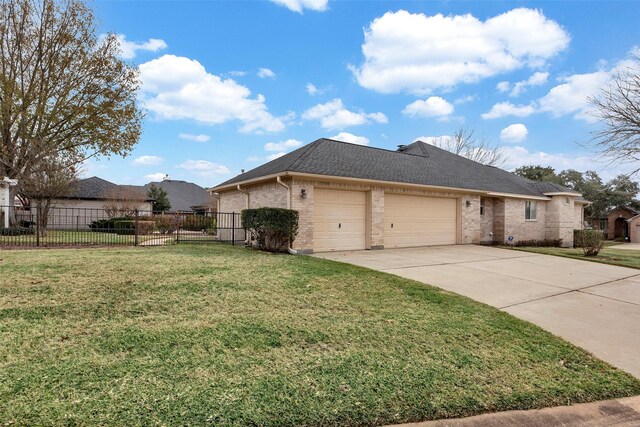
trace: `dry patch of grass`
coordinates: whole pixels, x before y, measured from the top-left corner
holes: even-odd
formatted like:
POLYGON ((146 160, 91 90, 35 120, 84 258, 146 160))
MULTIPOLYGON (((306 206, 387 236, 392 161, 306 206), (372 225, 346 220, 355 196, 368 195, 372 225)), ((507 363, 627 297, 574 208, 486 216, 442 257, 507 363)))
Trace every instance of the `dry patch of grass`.
POLYGON ((282 425, 368 425, 470 415, 488 411, 538 407, 640 394, 639 381, 532 325, 468 299, 387 274, 315 258, 264 254, 227 246, 176 246, 171 247, 0 252, 0 424, 99 424, 122 425, 159 424, 282 425))

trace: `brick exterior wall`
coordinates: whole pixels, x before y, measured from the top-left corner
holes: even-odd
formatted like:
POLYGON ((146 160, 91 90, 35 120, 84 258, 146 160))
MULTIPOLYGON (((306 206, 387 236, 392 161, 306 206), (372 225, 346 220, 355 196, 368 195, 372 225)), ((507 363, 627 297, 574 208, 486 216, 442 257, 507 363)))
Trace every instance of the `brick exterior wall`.
POLYGON ((511 199, 507 198, 505 201, 505 240, 506 242, 509 236, 513 237, 512 243, 525 240, 541 240, 545 238, 546 208, 546 201, 537 201, 537 214, 535 220, 525 220, 525 204, 526 200, 522 199, 511 199))
POLYGON ((494 198, 489 198, 484 197, 480 199, 484 205, 484 214, 480 216, 480 226, 481 230, 480 241, 482 243, 490 243, 494 241, 494 198))
MULTIPOLYGON (((555 196, 549 201, 537 201, 537 220, 525 221, 525 199, 485 198, 485 215, 480 215, 480 196, 471 194, 392 187, 344 182, 323 181, 295 178, 290 178, 284 181, 290 188, 290 208, 298 211, 300 219, 298 235, 294 243, 294 248, 304 253, 313 251, 313 239, 314 188, 318 187, 322 188, 340 190, 363 191, 367 193, 367 249, 384 248, 384 206, 385 192, 408 195, 442 197, 450 197, 458 199, 457 208, 458 235, 456 239, 459 244, 475 244, 492 241, 506 242, 508 236, 513 236, 515 242, 522 240, 540 240, 546 238, 562 238, 566 245, 572 244, 574 229, 578 212, 572 198, 568 205, 564 203, 565 196, 555 196), (306 195, 303 199, 300 193, 304 188, 306 195)), ((249 193, 249 204, 251 208, 266 206, 279 207, 288 207, 287 190, 273 181, 262 185, 241 187, 249 193)), ((240 211, 246 207, 246 195, 236 190, 220 193, 219 208, 221 212, 240 211)))
POLYGON ((546 223, 546 238, 551 239, 562 239, 563 246, 568 247, 573 247, 573 231, 575 228, 575 197, 561 196, 553 196, 551 201, 547 202, 548 213, 546 223))
POLYGON ((640 226, 640 216, 635 217, 629 221, 629 232, 630 242, 635 243, 640 243, 640 234, 639 230, 640 226))

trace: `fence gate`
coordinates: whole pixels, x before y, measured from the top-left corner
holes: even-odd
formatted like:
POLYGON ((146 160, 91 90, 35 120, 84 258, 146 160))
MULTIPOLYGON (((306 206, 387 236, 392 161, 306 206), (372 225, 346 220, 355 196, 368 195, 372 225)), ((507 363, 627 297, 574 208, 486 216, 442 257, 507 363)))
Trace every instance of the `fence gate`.
POLYGON ((241 244, 245 239, 245 233, 241 226, 241 215, 237 212, 225 213, 221 212, 193 213, 166 213, 158 214, 150 211, 132 210, 114 212, 112 209, 102 209, 55 207, 46 208, 14 206, 0 206, 0 219, 9 216, 9 227, 4 227, 4 222, 0 223, 0 246, 120 246, 153 246, 180 243, 222 243, 241 244))

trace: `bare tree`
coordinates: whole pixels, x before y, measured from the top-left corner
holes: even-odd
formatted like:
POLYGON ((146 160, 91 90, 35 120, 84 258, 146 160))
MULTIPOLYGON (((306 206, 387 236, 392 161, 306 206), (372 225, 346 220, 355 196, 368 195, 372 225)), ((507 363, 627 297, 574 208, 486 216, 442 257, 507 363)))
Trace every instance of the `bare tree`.
POLYGON ((119 217, 133 217, 136 211, 145 200, 145 196, 141 191, 128 187, 120 186, 116 188, 112 188, 106 191, 103 196, 107 201, 104 206, 105 212, 110 218, 119 217))
POLYGON ((69 190, 73 182, 77 180, 77 171, 75 167, 74 162, 67 159, 57 158, 46 158, 41 161, 38 166, 24 181, 22 186, 20 195, 23 201, 27 201, 29 205, 36 208, 38 213, 37 217, 40 235, 44 237, 47 233, 50 212, 52 207, 54 207, 54 200, 66 194, 69 190))
MULTIPOLYGON (((589 101, 594 108, 589 114, 598 119, 602 125, 600 129, 594 132, 592 142, 599 153, 610 159, 614 163, 620 164, 627 163, 640 163, 640 57, 634 56, 631 64, 624 67, 612 73, 610 82, 604 87, 598 96, 589 98, 589 101)), ((639 165, 632 174, 640 171, 639 165)))
POLYGON ((454 133, 453 137, 442 137, 434 140, 434 145, 446 150, 474 161, 480 163, 491 166, 500 167, 507 161, 506 156, 502 147, 491 144, 486 138, 476 138, 474 129, 470 129, 463 127, 459 127, 454 133))
POLYGON ((63 157, 77 164, 92 156, 127 155, 139 138, 143 114, 137 105, 136 95, 139 89, 138 70, 119 59, 120 46, 115 34, 99 39, 92 11, 82 0, 0 0, 0 177, 5 176, 19 181, 18 188, 12 189, 11 202, 23 183, 45 159, 63 157))

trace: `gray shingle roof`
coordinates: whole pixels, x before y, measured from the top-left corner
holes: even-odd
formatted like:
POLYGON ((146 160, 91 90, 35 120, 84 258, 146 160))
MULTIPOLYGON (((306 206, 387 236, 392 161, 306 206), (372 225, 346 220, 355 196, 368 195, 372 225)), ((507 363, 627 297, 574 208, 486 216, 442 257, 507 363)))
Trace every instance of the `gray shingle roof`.
POLYGON ((213 191, 220 187, 266 176, 286 172, 294 172, 395 182, 513 194, 540 196, 547 192, 574 191, 555 184, 535 182, 498 168, 484 165, 426 143, 418 141, 404 147, 403 151, 394 151, 342 142, 328 139, 319 139, 279 158, 237 176, 215 187, 213 191))
MULTIPOLYGON (((103 200, 108 200, 108 196, 129 189, 141 190, 142 187, 115 184, 109 181, 94 176, 89 178, 77 180, 70 187, 68 192, 64 196, 58 197, 65 199, 103 200)), ((151 201, 151 199, 146 196, 146 191, 140 191, 140 197, 146 201, 151 201)))
POLYGON ((151 185, 154 185, 165 190, 171 205, 171 211, 191 211, 193 206, 201 206, 207 204, 210 200, 210 196, 206 189, 196 184, 184 181, 174 180, 164 180, 160 182, 152 182, 144 185, 145 194, 151 185))

